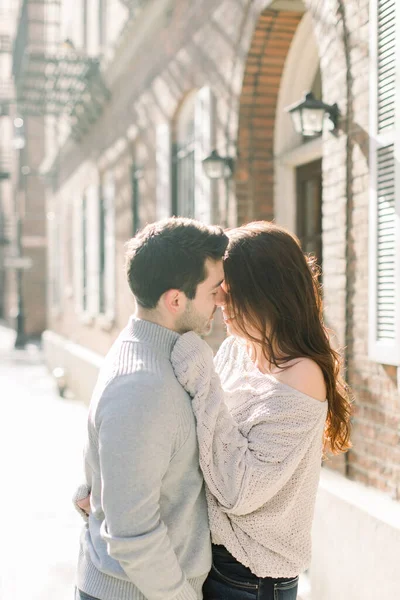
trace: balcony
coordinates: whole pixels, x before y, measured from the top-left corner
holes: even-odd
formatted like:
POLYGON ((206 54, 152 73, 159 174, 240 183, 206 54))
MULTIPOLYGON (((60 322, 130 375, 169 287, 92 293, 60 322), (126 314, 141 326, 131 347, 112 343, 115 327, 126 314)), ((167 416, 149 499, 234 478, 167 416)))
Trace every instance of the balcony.
POLYGON ((109 98, 109 93, 102 78, 99 60, 74 49, 71 45, 60 40, 59 31, 61 0, 23 0, 21 8, 13 51, 13 73, 15 85, 17 109, 24 116, 66 115, 70 117, 71 130, 74 137, 79 138, 99 116, 105 103, 109 98))

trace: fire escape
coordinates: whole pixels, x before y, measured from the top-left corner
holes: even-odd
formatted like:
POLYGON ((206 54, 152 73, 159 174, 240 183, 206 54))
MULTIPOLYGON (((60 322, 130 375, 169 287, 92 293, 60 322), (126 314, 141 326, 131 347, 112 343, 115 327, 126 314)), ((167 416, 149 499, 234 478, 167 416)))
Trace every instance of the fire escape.
POLYGON ((65 116, 70 122, 72 136, 79 140, 99 116, 110 95, 102 77, 99 58, 89 57, 85 51, 75 48, 69 40, 60 40, 60 24, 61 0, 23 0, 13 50, 13 73, 18 113, 23 116, 65 116))

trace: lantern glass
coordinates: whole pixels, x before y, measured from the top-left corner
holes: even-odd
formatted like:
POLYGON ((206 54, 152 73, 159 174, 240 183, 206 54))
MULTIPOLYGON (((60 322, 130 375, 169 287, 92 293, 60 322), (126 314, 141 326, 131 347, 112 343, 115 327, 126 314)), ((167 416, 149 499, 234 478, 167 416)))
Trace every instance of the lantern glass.
POLYGON ((301 135, 303 135, 302 111, 302 109, 299 109, 290 113, 295 130, 295 131, 301 135))
POLYGON ((212 159, 210 158, 203 161, 203 167, 206 174, 208 178, 213 179, 219 179, 224 178, 225 174, 226 165, 225 165, 224 161, 219 158, 212 159))
POLYGON ((291 115, 294 127, 297 132, 303 136, 308 137, 316 136, 321 134, 323 130, 325 121, 330 123, 328 129, 335 132, 337 125, 337 120, 339 115, 339 111, 337 105, 329 105, 315 98, 313 93, 309 92, 304 96, 303 100, 287 107, 285 110, 291 115))
POLYGON ((209 179, 217 180, 218 179, 228 179, 232 176, 234 168, 234 163, 232 158, 228 157, 221 157, 215 149, 214 149, 209 156, 202 161, 203 168, 206 175, 209 179))
POLYGON ((302 122, 303 120, 302 135, 305 136, 314 136, 322 133, 323 127, 325 108, 309 108, 303 107, 302 112, 302 122))

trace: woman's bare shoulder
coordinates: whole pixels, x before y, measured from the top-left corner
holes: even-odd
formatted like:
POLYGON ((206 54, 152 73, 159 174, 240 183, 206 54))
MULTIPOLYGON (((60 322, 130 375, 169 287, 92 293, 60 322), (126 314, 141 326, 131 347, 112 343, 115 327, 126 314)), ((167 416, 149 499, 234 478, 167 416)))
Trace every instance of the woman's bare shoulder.
POLYGON ((291 361, 284 370, 274 373, 274 376, 281 382, 292 387, 302 393, 322 402, 326 400, 326 386, 322 370, 316 362, 309 358, 304 357, 291 361))

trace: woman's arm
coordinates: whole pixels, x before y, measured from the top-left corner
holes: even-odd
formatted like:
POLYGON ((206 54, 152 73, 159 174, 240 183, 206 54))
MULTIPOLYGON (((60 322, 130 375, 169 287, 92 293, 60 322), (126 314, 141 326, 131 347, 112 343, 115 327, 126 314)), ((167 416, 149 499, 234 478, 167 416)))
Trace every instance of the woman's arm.
MULTIPOLYGON (((324 416, 321 410, 304 415, 304 404, 299 407, 298 398, 293 398, 293 416, 281 410, 282 399, 275 396, 266 402, 256 398, 248 411, 247 420, 239 427, 230 413, 225 402, 226 392, 222 389, 219 378, 214 369, 212 353, 208 345, 195 334, 191 332, 179 337, 172 354, 172 362, 177 378, 193 398, 193 409, 196 417, 201 466, 205 480, 211 492, 226 512, 241 515, 247 514, 259 508, 279 491, 288 481, 307 451, 314 435, 320 435, 317 423, 324 416)), ((290 401, 290 395, 283 402, 290 401)))

